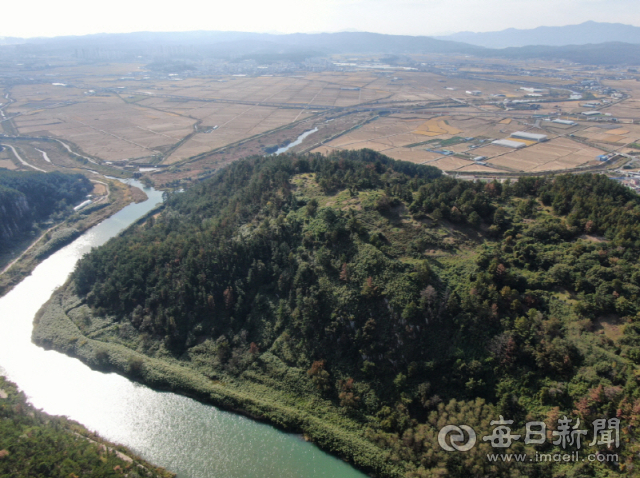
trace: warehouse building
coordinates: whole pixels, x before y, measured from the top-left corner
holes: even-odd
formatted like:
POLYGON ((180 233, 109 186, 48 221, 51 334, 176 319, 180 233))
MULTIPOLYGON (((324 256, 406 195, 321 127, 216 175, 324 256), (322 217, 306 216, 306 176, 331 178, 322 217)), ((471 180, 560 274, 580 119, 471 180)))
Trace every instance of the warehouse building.
POLYGON ((513 139, 514 138, 532 141, 541 142, 547 141, 548 138, 547 135, 530 133, 524 132, 515 132, 510 135, 513 139))
POLYGON ((496 140, 491 143, 498 146, 505 147, 515 149, 519 149, 523 148, 527 145, 526 144, 521 142, 515 141, 511 141, 507 139, 504 139, 500 140, 496 140))
POLYGON ((577 125, 577 123, 573 121, 569 120, 556 119, 551 122, 558 124, 572 126, 577 125))
POLYGON ((549 91, 546 89, 542 89, 526 87, 522 87, 519 89, 533 94, 542 93, 546 93, 549 91))

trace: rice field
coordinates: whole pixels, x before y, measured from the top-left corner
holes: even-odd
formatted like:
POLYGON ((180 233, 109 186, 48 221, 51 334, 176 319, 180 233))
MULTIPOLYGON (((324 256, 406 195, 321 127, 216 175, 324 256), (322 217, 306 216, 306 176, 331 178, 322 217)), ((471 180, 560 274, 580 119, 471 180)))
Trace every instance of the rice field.
MULTIPOLYGON (((604 107, 613 115, 619 115, 625 124, 588 122, 580 117, 580 124, 568 127, 537 120, 527 111, 504 111, 501 98, 523 99, 527 92, 520 89, 522 78, 495 73, 490 65, 467 65, 466 73, 489 75, 501 81, 482 80, 462 75, 440 75, 432 72, 363 70, 310 72, 282 75, 254 76, 226 75, 166 78, 145 72, 145 65, 115 65, 69 66, 49 69, 50 81, 11 87, 12 104, 5 107, 20 135, 60 139, 80 154, 106 163, 151 162, 184 168, 185 177, 202 172, 242 154, 263 154, 267 146, 285 144, 302 131, 319 128, 299 149, 328 154, 332 151, 368 148, 400 160, 432 165, 451 172, 488 173, 499 171, 554 171, 593 163, 596 156, 608 151, 627 151, 629 144, 640 141, 640 127, 623 118, 640 116, 640 87, 636 81, 607 81, 632 96, 618 105, 604 107), (550 141, 541 144, 510 138, 527 146, 518 151, 492 145, 490 141, 509 138, 515 130, 548 134, 550 141), (466 90, 481 90, 480 97, 466 95, 466 90), (327 121, 347 115, 329 127, 327 121), (485 166, 472 161, 482 155, 485 166), (340 122, 344 129, 334 127, 340 122)), ((78 158, 69 157, 58 143, 39 141, 35 147, 23 146, 23 154, 39 168, 50 168, 46 159, 74 168, 78 158)), ((584 110, 577 101, 544 102, 536 114, 564 112, 564 118, 584 110)), ((571 82, 542 76, 529 76, 527 81, 563 86, 571 82)), ((7 155, 0 155, 0 167, 14 165, 7 155)))

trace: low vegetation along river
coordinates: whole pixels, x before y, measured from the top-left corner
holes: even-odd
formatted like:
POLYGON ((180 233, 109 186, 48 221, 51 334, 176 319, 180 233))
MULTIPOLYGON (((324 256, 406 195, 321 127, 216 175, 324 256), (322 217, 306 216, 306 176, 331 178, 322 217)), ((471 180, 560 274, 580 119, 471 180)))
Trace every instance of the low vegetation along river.
POLYGON ((0 372, 19 385, 35 406, 51 414, 65 415, 96 431, 106 439, 124 444, 146 459, 175 473, 181 478, 226 478, 313 477, 360 478, 365 476, 340 460, 323 452, 297 435, 283 433, 270 426, 171 393, 157 392, 117 375, 93 371, 77 360, 53 351, 45 351, 31 343, 32 322, 34 315, 55 289, 64 283, 78 259, 92 248, 102 244, 150 210, 161 201, 161 192, 146 188, 149 199, 143 203, 130 205, 95 227, 39 265, 32 274, 0 300, 0 372))

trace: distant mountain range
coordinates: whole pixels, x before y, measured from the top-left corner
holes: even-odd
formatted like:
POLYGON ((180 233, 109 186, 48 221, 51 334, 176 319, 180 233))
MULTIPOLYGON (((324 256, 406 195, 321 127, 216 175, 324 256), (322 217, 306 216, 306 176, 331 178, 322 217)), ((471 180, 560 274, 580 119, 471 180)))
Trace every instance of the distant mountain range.
POLYGON ((147 46, 190 46, 202 51, 221 50, 228 54, 244 54, 250 52, 259 52, 272 53, 277 51, 306 50, 312 49, 323 54, 350 52, 357 53, 415 53, 420 52, 443 53, 461 52, 466 53, 475 53, 485 49, 453 41, 445 41, 425 36, 390 35, 364 32, 312 33, 278 34, 239 32, 194 31, 192 32, 143 32, 116 34, 98 34, 82 36, 66 36, 51 38, 34 38, 24 40, 20 48, 27 49, 102 48, 137 49, 147 46))
POLYGON ((555 27, 542 26, 534 29, 522 30, 511 28, 502 31, 478 33, 470 32, 461 32, 445 36, 434 37, 441 40, 454 41, 490 48, 499 48, 533 46, 559 46, 597 44, 609 42, 620 42, 640 44, 640 27, 616 23, 604 23, 589 21, 581 24, 555 27))
POLYGON ((516 60, 536 59, 551 60, 566 60, 574 63, 612 66, 617 65, 640 65, 640 45, 620 42, 609 42, 596 44, 559 46, 536 46, 514 47, 502 49, 485 49, 476 56, 489 57, 508 58, 516 60))
POLYGON ((605 24, 588 22, 581 25, 562 27, 543 27, 532 30, 509 30, 494 33, 449 35, 447 40, 423 36, 389 35, 363 32, 275 34, 261 33, 197 31, 193 32, 145 32, 118 34, 100 34, 72 37, 40 38, 28 39, 0 38, 0 58, 3 53, 32 58, 42 55, 73 56, 84 59, 105 59, 116 61, 167 59, 176 60, 197 60, 209 58, 242 59, 253 58, 260 62, 277 59, 296 61, 310 57, 320 57, 338 53, 370 53, 384 55, 397 55, 418 53, 459 54, 488 58, 568 60, 576 63, 614 65, 640 65, 640 28, 627 25, 605 24), (524 39, 519 42, 529 46, 512 46, 505 40, 498 49, 451 40, 466 35, 513 35, 514 41, 520 34, 524 39), (575 40, 576 45, 555 46, 542 43, 542 38, 547 38, 547 42, 567 42, 570 37, 575 40), (626 34, 614 35, 616 30, 625 30, 626 34), (588 37, 593 44, 583 44, 588 37))

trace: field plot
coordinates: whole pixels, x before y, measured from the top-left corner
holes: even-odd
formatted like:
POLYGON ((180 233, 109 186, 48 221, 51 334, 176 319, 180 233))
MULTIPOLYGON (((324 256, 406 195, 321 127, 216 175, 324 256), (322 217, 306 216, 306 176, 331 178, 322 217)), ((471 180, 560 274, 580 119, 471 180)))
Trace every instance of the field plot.
MULTIPOLYGON (((473 137, 504 137, 521 128, 515 121, 508 125, 502 124, 498 125, 494 119, 476 118, 464 115, 431 117, 425 116, 393 116, 381 118, 334 140, 328 145, 344 149, 359 149, 363 147, 371 147, 371 142, 383 145, 376 149, 381 151, 401 146, 415 150, 429 148, 429 141, 434 140, 444 141, 457 135, 473 137), (370 146, 361 146, 366 143, 370 146)), ((458 146, 453 150, 461 152, 469 148, 464 146, 458 146)))
POLYGON ((200 132, 192 136, 166 159, 164 163, 169 164, 254 136, 308 117, 311 114, 303 110, 239 105, 226 105, 215 111, 208 110, 200 129, 218 126, 210 132, 200 132))
POLYGON ((482 92, 482 96, 488 96, 492 94, 503 94, 508 97, 513 98, 525 97, 526 92, 507 84, 481 80, 451 77, 442 82, 442 77, 433 73, 401 71, 390 73, 368 86, 390 91, 392 95, 389 101, 419 101, 452 98, 462 98, 470 100, 476 98, 466 94, 466 90, 477 90, 482 92))
POLYGON ((640 129, 633 125, 624 125, 624 127, 613 125, 608 125, 604 125, 592 126, 576 133, 576 135, 586 138, 590 141, 613 145, 622 146, 633 142, 640 134, 640 129))
POLYGON ((527 148, 511 152, 487 161, 488 165, 501 166, 520 171, 548 171, 572 168, 589 163, 597 164, 596 157, 603 153, 600 150, 578 143, 567 138, 556 138, 547 142, 536 144, 527 148))
POLYGON ((475 165, 473 161, 465 160, 460 158, 454 157, 445 157, 428 163, 428 165, 434 166, 444 171, 451 171, 458 170, 462 168, 471 166, 475 165))
POLYGON ((525 129, 522 121, 515 118, 493 117, 481 117, 466 115, 438 116, 430 117, 419 115, 410 116, 405 114, 383 117, 335 139, 322 147, 313 151, 325 153, 334 149, 347 149, 352 150, 367 148, 383 153, 395 159, 432 165, 446 171, 495 172, 495 167, 479 165, 470 159, 474 157, 501 158, 491 162, 503 170, 527 171, 534 170, 541 165, 548 164, 550 169, 563 169, 595 159, 599 151, 568 140, 561 140, 552 143, 538 144, 532 141, 519 140, 529 147, 521 151, 522 155, 511 158, 514 150, 493 145, 489 141, 494 139, 508 138, 511 133, 525 129), (467 155, 469 159, 437 152, 444 149, 459 154, 467 155))
POLYGON ((60 108, 69 103, 83 101, 87 98, 84 93, 85 89, 60 86, 56 86, 52 84, 37 84, 33 85, 21 85, 13 87, 12 96, 16 101, 5 111, 8 113, 32 114, 40 110, 60 108))
POLYGON ((613 127, 604 127, 594 126, 578 132, 578 135, 594 142, 601 143, 614 143, 625 144, 629 142, 626 135, 631 131, 613 127))
POLYGON ((449 125, 446 118, 433 118, 420 125, 417 129, 411 133, 424 135, 429 136, 438 136, 444 134, 449 134, 453 135, 457 134, 462 131, 458 129, 449 125))
MULTIPOLYGON (((107 161, 146 158, 170 152, 164 163, 170 164, 307 118, 316 112, 306 108, 310 105, 346 107, 387 97, 389 92, 366 86, 378 78, 370 74, 350 74, 312 75, 308 78, 286 77, 249 77, 193 78, 181 80, 138 81, 121 69, 103 69, 104 77, 91 77, 91 89, 109 88, 110 93, 88 94, 88 86, 76 87, 47 84, 16 86, 11 94, 17 101, 8 108, 8 113, 19 114, 14 121, 19 133, 24 135, 57 137, 75 144, 87 154, 107 161), (179 141, 185 141, 175 150, 171 150, 179 141)), ((54 83, 66 81, 62 72, 58 72, 54 83)), ((73 83, 80 86, 80 79, 73 83)))
POLYGON ((361 149, 363 144, 379 143, 381 146, 376 150, 383 151, 408 144, 417 143, 425 141, 425 136, 413 132, 426 120, 421 118, 415 119, 406 119, 391 117, 383 117, 335 139, 328 144, 333 147, 343 149, 361 149))
POLYGON ((15 163, 15 157, 12 153, 10 149, 5 147, 0 147, 3 150, 0 150, 0 168, 6 168, 4 169, 15 170, 19 168, 15 163))
POLYGON ((621 119, 636 119, 640 118, 640 100, 629 99, 617 104, 607 108, 605 111, 612 114, 615 117, 621 119))
POLYGON ((85 65, 75 65, 57 66, 47 71, 53 82, 63 80, 76 80, 85 77, 89 74, 94 78, 98 79, 109 78, 119 78, 125 76, 129 76, 140 72, 144 65, 135 63, 106 63, 89 66, 85 65))
MULTIPOLYGON (((574 81, 568 80, 564 80, 556 78, 543 77, 539 76, 526 76, 526 82, 548 84, 560 88, 574 83, 574 81)), ((502 75, 498 74, 496 75, 492 75, 493 78, 500 79, 508 81, 521 80, 521 78, 511 75, 502 75)), ((491 72, 490 68, 488 71, 491 72)))
POLYGON ((475 163, 462 167, 456 170, 456 172, 467 172, 484 173, 488 174, 491 173, 504 172, 504 171, 486 166, 475 163))
POLYGON ((442 157, 442 155, 418 149, 414 150, 403 148, 398 148, 390 150, 384 151, 384 154, 394 159, 412 162, 420 164, 426 163, 431 164, 432 161, 442 157))
POLYGON ((493 145, 489 143, 488 145, 478 148, 474 150, 474 154, 478 156, 483 156, 487 158, 490 158, 503 155, 513 150, 501 146, 493 145))
POLYGON ((165 148, 177 142, 192 131, 194 120, 140 107, 125 103, 117 96, 109 97, 86 97, 81 101, 62 106, 43 109, 33 105, 35 98, 29 98, 28 102, 22 101, 15 107, 11 105, 9 112, 19 111, 24 113, 13 120, 21 134, 35 136, 51 136, 68 140, 76 144, 88 154, 109 161, 117 161, 125 159, 151 156, 160 152, 165 148))
MULTIPOLYGON (((4 143, 13 146, 21 158, 29 164, 41 170, 47 171, 51 171, 55 169, 55 165, 50 160, 46 161, 42 153, 35 148, 40 148, 41 144, 35 145, 34 143, 19 141, 13 141, 9 140, 4 143)), ((32 168, 23 166, 21 163, 19 169, 32 170, 32 168)))
POLYGON ((302 78, 286 77, 225 77, 221 79, 190 79, 177 82, 159 82, 155 90, 144 90, 139 88, 135 92, 149 94, 153 96, 170 96, 187 99, 217 100, 251 102, 259 103, 264 102, 295 106, 306 105, 331 106, 351 106, 364 102, 374 101, 389 96, 390 92, 364 86, 373 78, 362 79, 358 76, 341 78, 332 76, 327 80, 320 80, 320 74, 302 78), (332 80, 344 80, 338 84, 332 80))
POLYGON ((463 115, 455 115, 449 120, 449 124, 459 130, 463 136, 474 137, 481 137, 491 139, 503 138, 508 137, 511 133, 522 130, 523 127, 520 121, 513 120, 508 123, 501 123, 502 118, 498 117, 492 118, 463 115))
MULTIPOLYGON (((116 163, 123 160, 154 161, 162 156, 164 165, 182 163, 179 169, 169 168, 151 175, 169 183, 207 173, 246 154, 263 154, 267 148, 292 142, 301 132, 319 128, 296 152, 315 147, 315 152, 369 148, 397 159, 436 166, 447 171, 478 173, 555 170, 592 162, 601 151, 555 135, 572 133, 606 149, 620 149, 640 139, 640 126, 581 121, 576 127, 540 123, 552 140, 544 144, 527 143, 527 148, 517 151, 492 145, 491 140, 508 138, 515 131, 541 132, 532 127, 537 121, 529 111, 505 111, 495 103, 505 98, 518 99, 528 94, 520 86, 555 85, 560 88, 572 81, 553 77, 554 62, 526 68, 535 76, 520 76, 455 55, 445 61, 459 62, 457 74, 442 74, 394 69, 361 69, 315 72, 290 70, 285 74, 262 75, 264 68, 245 75, 216 74, 207 76, 192 72, 184 77, 151 71, 140 65, 63 66, 47 69, 46 77, 38 74, 39 82, 10 87, 12 104, 6 107, 6 114, 13 116, 13 124, 21 136, 59 138, 80 154, 116 163), (487 167, 471 160, 477 156, 486 156, 487 167), (467 90, 481 90, 481 96, 466 95, 467 90)), ((57 142, 38 141, 30 146, 15 144, 33 166, 46 170, 51 167, 77 168, 85 160, 67 153, 57 142)), ((633 81, 618 81, 611 85, 632 96, 619 105, 601 108, 623 118, 640 116, 640 83, 633 81)), ((536 113, 581 111, 580 102, 544 102, 536 113)), ((378 61, 363 54, 362 60, 344 59, 345 63, 378 61)), ((444 60, 436 55, 425 61, 440 63, 444 60)), ((3 158, 13 164, 5 152, 3 158)))
MULTIPOLYGON (((4 138, 1 143, 13 146, 22 159, 32 166, 45 171, 62 170, 78 170, 87 167, 87 161, 81 158, 70 154, 57 140, 18 140, 11 138, 4 138)), ((12 152, 10 148, 5 148, 4 152, 0 153, 2 158, 7 158, 14 163, 14 168, 29 170, 33 169, 20 163, 12 152)), ((10 169, 9 165, 1 166, 10 169)))

